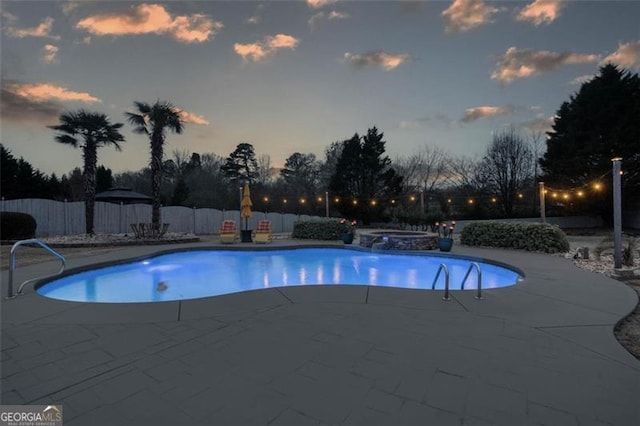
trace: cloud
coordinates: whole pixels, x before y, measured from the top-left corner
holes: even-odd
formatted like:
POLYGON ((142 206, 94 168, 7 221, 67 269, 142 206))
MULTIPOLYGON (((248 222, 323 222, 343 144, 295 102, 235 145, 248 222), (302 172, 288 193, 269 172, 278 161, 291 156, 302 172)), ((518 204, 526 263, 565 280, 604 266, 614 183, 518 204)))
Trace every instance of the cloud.
POLYGON ((208 125, 211 123, 203 117, 199 115, 189 112, 180 109, 179 113, 181 120, 186 123, 191 123, 201 125, 208 125))
POLYGON ((581 85, 591 80, 595 77, 593 74, 585 74, 587 75, 582 75, 577 77, 572 80, 571 80, 569 84, 574 85, 581 85))
POLYGON ((261 21, 260 13, 264 8, 264 4, 259 4, 256 8, 255 14, 245 20, 246 23, 251 24, 257 24, 261 21))
POLYGON ((433 123, 443 125, 449 130, 456 122, 452 120, 448 117, 442 113, 438 113, 431 117, 427 116, 416 119, 405 120, 401 120, 397 125, 398 128, 402 130, 415 130, 419 129, 424 128, 427 123, 433 123))
POLYGON ((323 24, 325 20, 340 20, 349 18, 349 14, 333 10, 327 14, 321 11, 313 15, 308 21, 309 26, 312 31, 316 30, 323 24))
POLYGON ((481 0, 455 0, 451 6, 442 12, 442 16, 445 22, 445 28, 447 33, 454 33, 468 31, 474 29, 491 22, 491 17, 502 9, 487 5, 481 0))
POLYGON ((388 71, 396 68, 411 58, 409 54, 391 54, 381 51, 377 51, 373 52, 368 52, 363 55, 353 54, 348 52, 343 55, 347 63, 353 67, 360 68, 367 66, 383 68, 388 71))
POLYGON ((42 49, 42 53, 41 60, 46 63, 52 63, 56 61, 56 56, 59 49, 56 45, 46 44, 42 49))
POLYGON ((264 58, 268 53, 260 43, 245 44, 235 43, 234 46, 234 51, 244 59, 250 59, 256 62, 264 58))
POLYGON ((328 16, 328 19, 331 20, 347 19, 350 16, 346 13, 337 11, 331 11, 328 16))
POLYGON ((611 62, 625 68, 640 67, 640 39, 639 41, 620 44, 617 50, 603 59, 599 65, 604 65, 609 62, 611 62))
POLYGON ((520 11, 516 18, 519 21, 528 21, 537 26, 544 24, 549 24, 556 20, 560 15, 561 10, 563 9, 565 5, 564 0, 536 0, 529 4, 520 11))
POLYGON ((281 49, 289 49, 293 50, 299 44, 299 40, 292 36, 284 34, 276 34, 278 35, 265 37, 263 41, 248 44, 234 43, 234 51, 245 60, 249 59, 255 62, 259 61, 281 49))
POLYGON ((499 59, 493 72, 491 78, 507 84, 519 79, 555 70, 565 65, 598 62, 600 56, 593 54, 581 54, 565 52, 559 53, 544 51, 535 51, 528 49, 519 50, 515 47, 510 47, 499 59))
POLYGON ((540 133, 544 133, 553 129, 551 127, 554 123, 554 116, 549 117, 545 117, 540 113, 535 119, 521 123, 520 122, 519 127, 526 131, 540 133))
POLYGON ((140 4, 131 8, 127 13, 94 15, 84 18, 77 23, 76 28, 85 30, 92 34, 101 36, 108 35, 165 34, 169 34, 178 41, 186 43, 199 43, 204 42, 212 38, 224 27, 222 23, 215 21, 205 14, 196 14, 172 17, 163 6, 152 4, 140 4))
POLYGON ((14 38, 37 37, 59 40, 61 36, 54 36, 50 34, 54 23, 54 19, 50 17, 46 17, 38 26, 29 28, 17 28, 18 18, 7 12, 3 12, 3 16, 7 22, 6 29, 6 34, 14 38))
POLYGON ((69 0, 70 1, 64 1, 61 5, 61 9, 66 16, 70 15, 72 11, 76 10, 79 6, 80 7, 81 3, 77 1, 73 1, 69 0))
POLYGON ((75 92, 62 87, 53 85, 48 83, 26 84, 11 80, 2 80, 0 99, 0 112, 3 118, 3 122, 22 124, 28 123, 49 124, 54 123, 63 112, 67 110, 64 101, 100 102, 100 100, 86 93, 75 92))
POLYGON ((516 109, 513 105, 508 105, 504 107, 488 106, 482 106, 470 108, 466 109, 464 114, 460 122, 468 123, 477 120, 481 118, 489 117, 501 115, 508 115, 514 113, 516 109))
POLYGON ((317 9, 317 8, 321 8, 328 5, 332 4, 338 1, 339 0, 306 0, 309 7, 317 9))
POLYGON ((75 101, 91 103, 98 102, 103 102, 98 98, 93 96, 85 92, 78 92, 70 90, 64 87, 55 85, 50 83, 34 83, 30 84, 22 83, 11 83, 2 88, 18 96, 34 102, 59 101, 75 101))

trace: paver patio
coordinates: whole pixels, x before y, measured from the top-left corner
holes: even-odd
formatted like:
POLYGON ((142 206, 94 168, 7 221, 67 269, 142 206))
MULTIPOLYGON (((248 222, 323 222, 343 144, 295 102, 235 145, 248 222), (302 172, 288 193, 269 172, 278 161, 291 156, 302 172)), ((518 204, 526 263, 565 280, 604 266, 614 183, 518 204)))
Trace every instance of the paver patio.
MULTIPOLYGON (((475 300, 473 291, 452 291, 453 302, 441 301, 442 292, 363 286, 299 287, 275 288, 190 301, 145 304, 95 304, 64 302, 43 298, 28 288, 25 295, 2 303, 2 341, 1 376, 2 404, 63 404, 65 425, 288 425, 323 424, 342 425, 461 424, 640 425, 640 363, 616 342, 612 331, 615 324, 635 307, 637 293, 617 281, 576 268, 568 259, 542 254, 456 246, 453 253, 498 260, 523 269, 527 279, 513 287, 484 291, 484 300, 475 300)), ((68 268, 138 256, 170 247, 130 247, 102 255, 70 260, 68 268)), ((56 271, 56 261, 17 269, 16 282, 56 271)), ((292 242, 276 241, 271 246, 286 246, 292 242)), ((2 286, 6 285, 7 271, 2 271, 2 286)), ((211 244, 198 243, 187 246, 204 247, 211 244)))

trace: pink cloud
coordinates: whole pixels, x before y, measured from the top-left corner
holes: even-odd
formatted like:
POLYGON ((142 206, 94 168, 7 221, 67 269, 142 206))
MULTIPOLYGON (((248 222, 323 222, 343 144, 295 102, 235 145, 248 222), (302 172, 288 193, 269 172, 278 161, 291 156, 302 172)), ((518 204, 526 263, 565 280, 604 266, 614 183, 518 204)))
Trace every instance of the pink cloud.
POLYGON ((249 59, 255 62, 257 62, 274 53, 280 49, 294 49, 299 44, 299 40, 292 36, 284 34, 276 34, 278 35, 265 37, 263 42, 257 42, 248 44, 234 43, 234 51, 244 59, 249 59))
POLYGON ((85 92, 78 92, 70 90, 64 87, 55 85, 50 83, 39 83, 27 84, 16 83, 7 85, 6 90, 22 98, 28 99, 34 102, 59 101, 77 101, 90 103, 97 102, 103 102, 98 98, 93 96, 85 92))
POLYGON ((299 40, 294 37, 288 35, 282 34, 278 34, 272 37, 267 37, 267 41, 266 43, 269 49, 278 49, 285 48, 294 49, 299 44, 299 40))
POLYGON ((9 24, 7 25, 6 32, 9 36, 16 38, 34 37, 51 38, 49 39, 59 40, 60 36, 53 36, 50 34, 53 26, 54 19, 50 17, 46 17, 38 26, 30 28, 19 28, 14 25, 17 23, 17 18, 11 14, 5 13, 2 15, 8 20, 9 24))
POLYGON ((209 16, 202 14, 195 14, 188 16, 172 16, 163 6, 152 4, 142 4, 132 7, 128 13, 95 15, 84 18, 77 23, 76 28, 83 29, 94 35, 124 35, 147 34, 170 34, 178 41, 186 43, 199 43, 207 41, 218 33, 223 27, 222 23, 212 20, 209 16))
POLYGON ((338 1, 339 0, 306 0, 309 7, 314 8, 321 8, 330 4, 332 4, 338 1))
POLYGON ((445 21, 446 29, 446 33, 452 33, 468 31, 474 29, 491 22, 491 17, 501 9, 487 5, 481 0, 455 0, 451 6, 442 12, 442 16, 445 21))
POLYGON ((256 62, 260 60, 266 56, 267 52, 260 43, 245 44, 235 43, 234 46, 234 51, 244 59, 250 59, 256 62))
POLYGON ((556 20, 560 15, 561 10, 563 9, 565 5, 563 0, 535 0, 534 2, 529 4, 521 10, 516 19, 520 21, 529 21, 538 26, 544 24, 549 24, 556 20))
POLYGON ((366 66, 379 67, 388 71, 396 68, 411 58, 409 54, 392 54, 381 51, 377 51, 373 52, 369 52, 363 55, 348 53, 343 54, 347 63, 357 68, 365 67, 366 66))
POLYGON ((600 64, 603 65, 609 62, 611 62, 625 68, 640 67, 640 39, 639 41, 620 44, 617 50, 603 59, 600 64))
POLYGON ((199 115, 189 112, 180 109, 179 113, 181 120, 186 123, 190 123, 202 125, 208 125, 211 123, 203 117, 199 115))
POLYGON ((43 47, 42 51, 42 55, 41 60, 46 63, 52 63, 56 61, 56 56, 59 49, 56 45, 47 44, 43 47))
POLYGON ((507 115, 512 114, 516 109, 512 106, 499 107, 493 106, 478 106, 480 107, 469 108, 465 110, 465 113, 461 121, 466 123, 471 122, 477 120, 481 118, 502 115, 507 115))
POLYGON ((510 47, 499 59, 493 72, 491 78, 507 84, 519 79, 552 71, 557 69, 565 65, 598 62, 600 56, 593 54, 581 54, 565 52, 559 53, 544 51, 535 51, 528 49, 519 50, 515 47, 510 47))

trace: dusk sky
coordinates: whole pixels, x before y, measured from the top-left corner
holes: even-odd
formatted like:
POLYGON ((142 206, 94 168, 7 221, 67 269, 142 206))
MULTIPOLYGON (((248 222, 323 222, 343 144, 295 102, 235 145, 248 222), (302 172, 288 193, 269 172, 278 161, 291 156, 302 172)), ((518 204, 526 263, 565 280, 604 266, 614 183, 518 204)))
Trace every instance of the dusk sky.
POLYGON ((60 175, 83 165, 80 151, 54 141, 54 132, 45 126, 57 124, 60 113, 81 108, 108 114, 113 122, 125 123, 123 153, 110 147, 99 149, 98 160, 115 172, 136 171, 149 164, 149 142, 145 136, 134 134, 123 113, 132 110, 134 101, 170 101, 184 112, 185 134, 168 136, 165 152, 169 157, 174 149, 228 156, 240 142, 252 143, 257 155, 269 154, 273 165, 279 168, 292 152, 315 153, 321 160, 326 146, 376 126, 384 133, 390 158, 409 155, 426 144, 441 147, 455 155, 481 155, 491 141, 492 133, 512 124, 526 135, 531 129, 545 131, 557 109, 608 61, 633 72, 640 70, 640 1, 580 1, 544 0, 515 2, 471 0, 441 1, 177 1, 155 2, 106 1, 1 1, 2 142, 16 158, 22 156, 41 171, 60 175))

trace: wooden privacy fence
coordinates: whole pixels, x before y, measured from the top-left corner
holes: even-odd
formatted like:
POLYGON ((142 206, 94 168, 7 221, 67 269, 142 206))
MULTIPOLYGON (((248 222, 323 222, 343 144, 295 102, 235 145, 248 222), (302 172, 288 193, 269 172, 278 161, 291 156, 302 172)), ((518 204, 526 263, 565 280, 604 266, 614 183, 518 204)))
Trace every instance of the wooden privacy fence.
MULTIPOLYGON (((37 223, 36 237, 81 234, 85 232, 85 222, 84 201, 66 202, 42 199, 18 199, 14 200, 1 200, 0 211, 7 211, 27 213, 34 217, 37 223)), ((235 219, 239 229, 244 229, 244 219, 240 221, 240 210, 221 210, 206 208, 197 209, 179 206, 161 207, 162 222, 169 224, 168 232, 177 232, 201 234, 217 234, 223 219, 235 219)), ((147 223, 151 220, 151 206, 144 204, 118 204, 96 201, 94 225, 96 233, 134 233, 130 224, 147 223)), ((249 229, 256 229, 258 222, 263 219, 271 220, 274 233, 292 232, 295 220, 304 220, 323 219, 316 216, 258 212, 254 211, 248 222, 249 229)))

